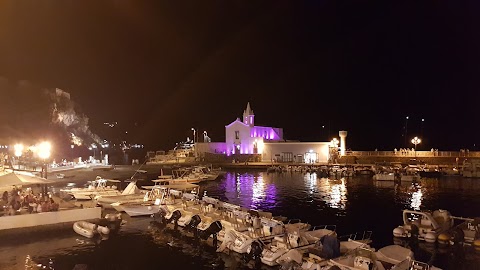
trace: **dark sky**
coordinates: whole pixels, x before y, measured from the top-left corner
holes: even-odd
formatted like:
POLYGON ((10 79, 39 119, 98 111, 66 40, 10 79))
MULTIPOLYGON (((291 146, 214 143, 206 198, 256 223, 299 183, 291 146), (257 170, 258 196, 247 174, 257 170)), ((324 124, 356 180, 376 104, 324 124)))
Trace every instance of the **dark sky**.
POLYGON ((286 139, 329 141, 341 129, 349 130, 347 145, 354 150, 399 148, 403 146, 405 118, 408 114, 408 138, 423 134, 423 148, 455 149, 466 148, 474 149, 474 144, 480 144, 479 104, 480 38, 480 1, 321 1, 87 1, 24 1, 0 1, 0 75, 13 80, 25 79, 45 87, 58 87, 70 92, 73 98, 90 118, 93 131, 106 121, 119 121, 129 127, 128 140, 145 144, 152 149, 167 149, 191 134, 190 127, 207 130, 214 141, 224 141, 224 126, 241 116, 248 100, 256 113, 256 124, 283 127, 286 139), (422 132, 421 118, 425 119, 422 132))

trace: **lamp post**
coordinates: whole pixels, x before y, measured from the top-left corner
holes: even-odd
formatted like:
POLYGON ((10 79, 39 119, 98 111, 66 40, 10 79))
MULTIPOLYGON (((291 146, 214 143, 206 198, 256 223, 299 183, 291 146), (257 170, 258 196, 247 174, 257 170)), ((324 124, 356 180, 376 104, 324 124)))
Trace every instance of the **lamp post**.
POLYGON ((90 147, 88 149, 92 151, 93 151, 93 159, 95 162, 96 157, 96 153, 97 145, 96 145, 92 143, 90 147))
POLYGON ((193 132, 193 142, 194 144, 197 140, 196 139, 196 133, 197 133, 195 129, 195 128, 192 127, 191 129, 193 132))
POLYGON ((330 148, 329 155, 330 155, 329 159, 331 162, 335 161, 334 158, 336 159, 338 150, 338 146, 339 142, 337 138, 333 138, 330 143, 330 148))
POLYGON ((407 143, 408 127, 408 122, 409 116, 406 116, 405 125, 405 131, 404 138, 405 142, 404 145, 405 143, 405 147, 407 147, 407 143))
POLYGON ((204 138, 204 142, 208 142, 208 138, 207 140, 208 136, 207 131, 204 131, 203 134, 204 138))
MULTIPOLYGON (((14 154, 17 158, 17 166, 20 171, 20 165, 18 161, 19 161, 19 159, 22 155, 24 147, 23 144, 15 144, 14 147, 14 154)), ((12 168, 13 170, 13 165, 12 168)))
POLYGON ((421 137, 423 137, 424 126, 424 122, 425 120, 423 117, 421 120, 421 137))
POLYGON ((39 144, 37 148, 38 149, 37 152, 38 156, 43 160, 42 172, 42 176, 46 179, 47 179, 47 168, 46 159, 48 159, 50 157, 51 153, 51 144, 48 142, 43 142, 39 144))
POLYGON ((417 145, 421 143, 421 139, 417 137, 414 137, 411 141, 413 145, 414 143, 415 148, 414 149, 414 157, 416 157, 416 149, 417 145))

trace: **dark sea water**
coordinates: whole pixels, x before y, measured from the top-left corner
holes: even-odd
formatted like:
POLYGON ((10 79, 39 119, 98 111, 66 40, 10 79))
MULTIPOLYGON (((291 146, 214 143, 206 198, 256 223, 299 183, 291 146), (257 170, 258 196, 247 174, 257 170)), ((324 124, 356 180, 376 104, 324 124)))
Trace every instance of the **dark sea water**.
MULTIPOLYGON (((229 172, 222 180, 201 184, 201 188, 210 196, 249 208, 269 211, 274 214, 302 220, 313 225, 333 224, 337 226, 337 233, 341 235, 368 230, 373 231, 373 246, 377 248, 393 243, 392 230, 402 222, 402 209, 434 210, 439 209, 446 209, 456 216, 471 217, 480 216, 480 179, 464 179, 460 177, 447 177, 440 179, 423 179, 417 184, 403 183, 396 185, 390 182, 374 182, 371 177, 361 177, 337 179, 320 178, 315 174, 291 173, 276 174, 254 171, 229 172)), ((86 264, 90 269, 249 269, 236 257, 215 253, 212 247, 204 243, 196 244, 189 237, 170 231, 163 232, 151 225, 151 217, 130 218, 125 216, 127 222, 122 228, 118 235, 111 236, 109 240, 88 240, 68 229, 47 233, 22 235, 0 239, 0 269, 25 269, 25 259, 28 254, 35 262, 47 264, 51 258, 55 269, 72 269, 78 264, 86 264)), ((467 252, 461 257, 452 255, 452 251, 422 244, 415 252, 416 257, 425 261, 430 261, 444 269, 480 269, 480 255, 473 252, 467 252)))

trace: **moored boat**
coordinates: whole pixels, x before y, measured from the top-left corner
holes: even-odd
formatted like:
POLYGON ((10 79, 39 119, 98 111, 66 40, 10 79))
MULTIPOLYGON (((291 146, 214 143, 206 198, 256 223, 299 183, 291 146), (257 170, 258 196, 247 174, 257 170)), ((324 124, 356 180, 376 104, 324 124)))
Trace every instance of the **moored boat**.
POLYGON ((437 238, 441 233, 446 232, 452 228, 454 224, 453 218, 448 211, 439 209, 441 210, 435 210, 433 213, 425 211, 403 210, 403 224, 394 229, 393 232, 394 237, 416 237, 421 240, 425 240, 427 242, 432 243, 436 242, 437 238))
POLYGON ((261 262, 267 265, 272 266, 278 265, 277 261, 281 256, 294 249, 299 250, 307 249, 315 245, 315 243, 327 235, 336 236, 335 230, 326 229, 329 226, 321 226, 315 227, 309 231, 299 231, 295 230, 291 232, 287 233, 283 236, 275 237, 270 244, 266 245, 263 249, 261 257, 261 262))
POLYGON ((103 235, 107 235, 110 233, 110 229, 107 227, 98 225, 90 222, 84 221, 78 221, 73 224, 73 230, 77 233, 85 237, 89 238, 93 238, 95 235, 99 234, 103 235))
POLYGON ((80 188, 62 189, 59 191, 72 196, 78 200, 88 200, 92 199, 96 196, 107 196, 122 195, 115 185, 108 186, 107 183, 110 182, 114 183, 118 183, 121 181, 117 180, 105 179, 99 176, 97 176, 95 180, 90 183, 87 188, 80 188))

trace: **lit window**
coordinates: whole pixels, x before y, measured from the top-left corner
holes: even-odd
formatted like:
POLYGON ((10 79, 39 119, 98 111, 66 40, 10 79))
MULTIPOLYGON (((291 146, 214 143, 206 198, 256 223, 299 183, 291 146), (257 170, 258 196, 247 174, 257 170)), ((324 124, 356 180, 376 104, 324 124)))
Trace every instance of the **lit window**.
POLYGON ((235 131, 235 139, 239 139, 239 131, 235 131))

